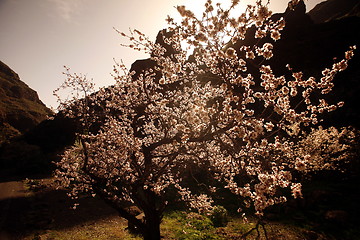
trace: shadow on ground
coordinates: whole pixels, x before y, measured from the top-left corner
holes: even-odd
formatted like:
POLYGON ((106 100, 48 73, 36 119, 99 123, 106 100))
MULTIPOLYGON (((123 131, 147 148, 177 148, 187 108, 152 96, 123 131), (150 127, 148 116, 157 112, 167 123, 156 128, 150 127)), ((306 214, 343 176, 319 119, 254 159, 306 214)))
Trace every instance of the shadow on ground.
POLYGON ((8 211, 7 212, 2 224, 3 230, 11 235, 15 239, 20 239, 30 235, 35 232, 48 229, 57 230, 65 229, 80 225, 86 224, 88 222, 100 220, 112 216, 117 216, 116 212, 100 200, 95 198, 85 197, 81 198, 75 202, 67 196, 65 191, 41 189, 40 190, 31 193, 29 192, 27 197, 21 197, 10 199, 5 199, 0 201, 0 209, 8 211), (75 203, 79 203, 76 209, 72 209, 75 203))

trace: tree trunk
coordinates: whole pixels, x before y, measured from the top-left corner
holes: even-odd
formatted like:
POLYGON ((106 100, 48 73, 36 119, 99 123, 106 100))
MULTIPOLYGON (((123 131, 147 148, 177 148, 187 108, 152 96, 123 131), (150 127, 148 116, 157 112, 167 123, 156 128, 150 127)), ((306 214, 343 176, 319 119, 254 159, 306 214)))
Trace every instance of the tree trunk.
POLYGON ((161 238, 160 231, 160 227, 161 219, 159 215, 155 212, 150 214, 145 215, 145 227, 143 230, 143 236, 144 240, 160 240, 161 238))

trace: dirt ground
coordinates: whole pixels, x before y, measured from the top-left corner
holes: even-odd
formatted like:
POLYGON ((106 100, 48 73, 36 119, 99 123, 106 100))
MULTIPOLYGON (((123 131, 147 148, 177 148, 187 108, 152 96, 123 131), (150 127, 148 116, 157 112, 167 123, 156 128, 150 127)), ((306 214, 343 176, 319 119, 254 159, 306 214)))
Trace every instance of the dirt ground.
POLYGON ((12 218, 11 215, 14 211, 14 209, 18 207, 13 204, 16 202, 16 199, 21 199, 26 197, 26 191, 24 187, 23 182, 19 181, 11 181, 9 182, 4 182, 0 183, 0 240, 9 240, 13 238, 11 232, 13 231, 9 227, 9 220, 12 218))
POLYGON ((58 229, 58 230, 70 228, 77 225, 82 225, 92 221, 96 221, 111 217, 116 217, 117 215, 115 211, 99 200, 92 198, 81 198, 76 202, 67 196, 64 191, 56 190, 50 179, 44 179, 33 181, 13 181, 0 183, 0 240, 20 240, 39 231, 50 229, 58 229), (79 203, 79 205, 75 210, 73 207, 75 203, 79 203))
MULTIPOLYGON (((54 239, 79 240, 78 235, 74 234, 83 231, 84 240, 91 239, 131 239, 122 237, 128 233, 125 229, 127 226, 126 220, 118 216, 116 212, 102 201, 98 199, 90 197, 81 197, 76 201, 71 199, 67 196, 65 191, 57 190, 51 178, 36 179, 17 181, 6 181, 0 182, 0 240, 29 240, 54 239), (111 238, 109 231, 114 229, 113 238, 111 238), (90 234, 107 235, 102 238, 90 234), (79 203, 76 209, 72 209, 75 203, 79 203), (70 238, 71 235, 76 235, 76 238, 70 238), (62 237, 57 237, 60 232, 62 237)), ((272 236, 276 235, 274 239, 315 239, 319 240, 324 239, 359 239, 358 230, 354 229, 354 224, 349 225, 352 221, 339 222, 335 222, 329 225, 331 229, 320 228, 320 224, 327 219, 320 217, 320 222, 315 219, 307 219, 306 229, 297 230, 293 227, 289 228, 287 225, 277 225, 276 220, 269 225, 269 232, 271 232, 272 236), (322 231, 325 230, 332 232, 333 228, 338 229, 345 228, 346 231, 340 231, 340 237, 326 238, 322 231), (295 238, 300 232, 303 237, 299 238, 295 238), (285 238, 279 237, 281 233, 285 238)), ((164 231, 166 236, 172 236, 170 226, 175 227, 170 224, 175 219, 170 219, 164 226, 164 231)), ((306 221, 306 215, 301 215, 306 221)), ((174 239, 167 237, 163 239, 174 239)), ((298 212, 294 212, 296 217, 298 212)), ((235 229, 241 225, 233 227, 235 229)), ((299 222, 303 221, 301 217, 299 222)))

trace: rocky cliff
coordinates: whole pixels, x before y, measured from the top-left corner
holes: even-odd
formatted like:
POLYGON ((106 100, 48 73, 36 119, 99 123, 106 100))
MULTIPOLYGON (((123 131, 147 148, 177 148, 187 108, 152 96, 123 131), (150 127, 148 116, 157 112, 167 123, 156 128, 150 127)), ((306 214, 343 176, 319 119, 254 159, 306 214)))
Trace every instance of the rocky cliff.
POLYGON ((52 113, 40 100, 37 93, 26 85, 12 69, 2 62, 0 60, 0 130, 1 128, 0 137, 0 143, 12 136, 23 133, 33 128, 42 121, 45 120, 47 115, 52 113))
POLYGON ((329 22, 338 19, 354 16, 360 17, 360 1, 358 0, 330 0, 322 2, 321 3, 317 5, 308 13, 311 17, 315 23, 320 23, 329 22))
MULTIPOLYGON (((319 79, 321 76, 321 71, 326 68, 331 68, 333 63, 344 58, 344 52, 354 45, 360 46, 360 30, 360 17, 353 16, 333 19, 322 23, 317 23, 313 19, 311 15, 306 13, 306 7, 303 1, 300 3, 293 12, 288 9, 283 13, 275 14, 271 17, 275 20, 284 17, 286 21, 286 26, 282 33, 281 39, 274 43, 269 37, 261 40, 258 44, 260 45, 264 42, 272 42, 274 46, 274 57, 262 64, 270 65, 277 76, 285 75, 291 80, 291 75, 286 66, 288 63, 292 67, 294 71, 303 71, 305 79, 311 76, 313 76, 319 79)), ((338 74, 334 79, 335 87, 333 92, 327 96, 329 102, 345 101, 345 106, 324 116, 326 125, 345 126, 351 125, 360 128, 360 111, 357 104, 360 100, 359 94, 360 90, 360 58, 359 50, 355 50, 355 56, 350 62, 347 70, 338 74)), ((234 47, 238 49, 243 45, 252 45, 258 42, 254 37, 255 28, 248 32, 245 40, 238 42, 234 47)), ((357 5, 359 0, 354 1, 340 1, 349 8, 348 4, 351 2, 354 9, 357 5)), ((328 10, 318 8, 317 12, 319 15, 326 14, 328 10)), ((249 68, 249 70, 256 76, 258 70, 249 68)), ((333 0, 328 0, 329 3, 333 2, 333 0)))

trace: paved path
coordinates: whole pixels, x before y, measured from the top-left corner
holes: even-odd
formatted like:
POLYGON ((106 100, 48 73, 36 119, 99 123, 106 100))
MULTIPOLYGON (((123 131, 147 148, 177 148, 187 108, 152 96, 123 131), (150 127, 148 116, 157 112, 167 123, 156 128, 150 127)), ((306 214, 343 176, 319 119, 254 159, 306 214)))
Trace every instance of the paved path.
POLYGON ((25 197, 25 190, 22 182, 20 181, 13 181, 9 182, 6 182, 0 183, 0 204, 1 202, 0 209, 0 240, 10 240, 12 239, 8 233, 6 232, 5 225, 6 221, 8 217, 9 211, 11 204, 13 198, 24 197, 25 197))

